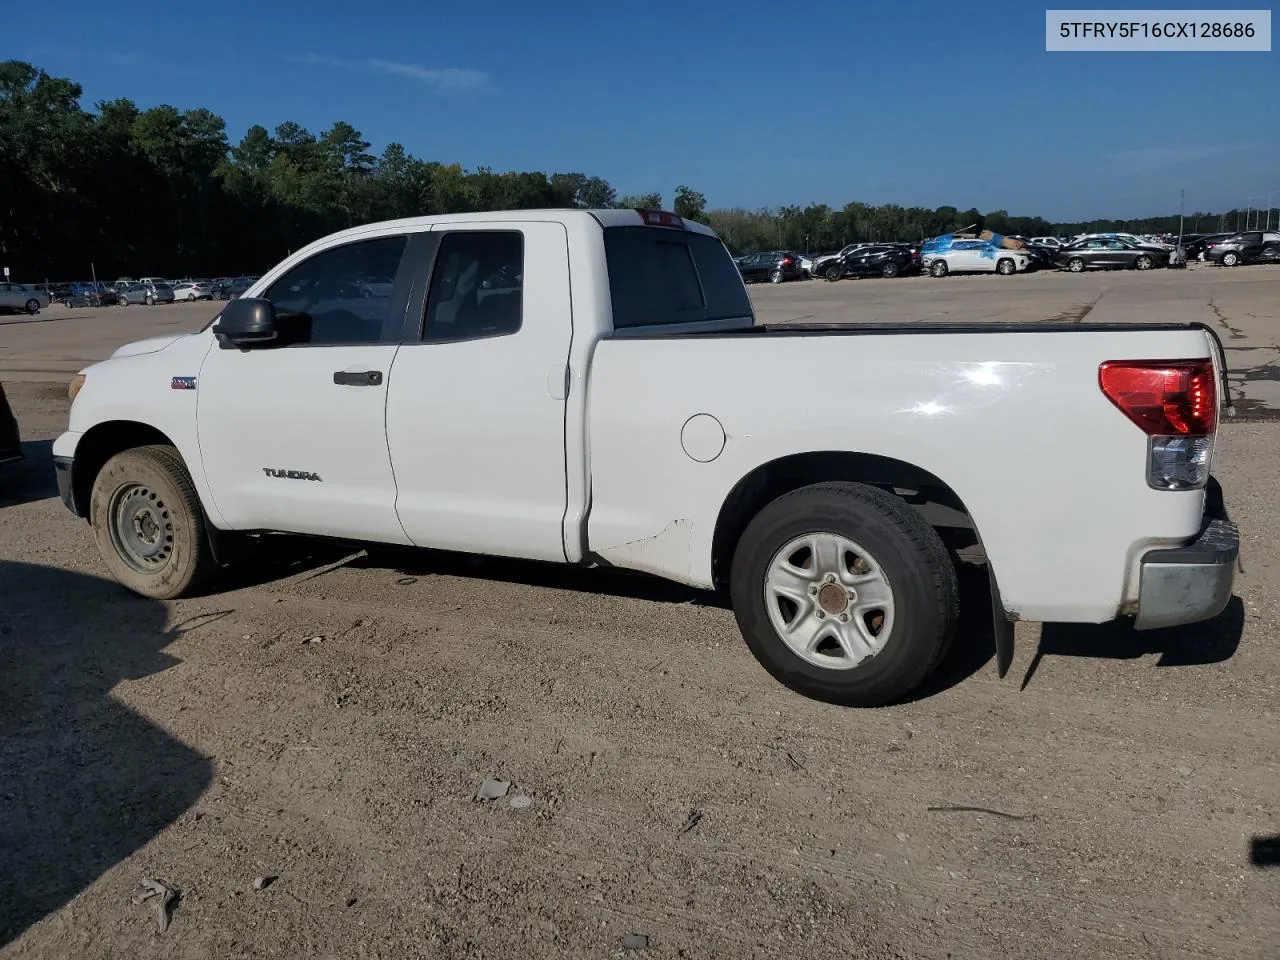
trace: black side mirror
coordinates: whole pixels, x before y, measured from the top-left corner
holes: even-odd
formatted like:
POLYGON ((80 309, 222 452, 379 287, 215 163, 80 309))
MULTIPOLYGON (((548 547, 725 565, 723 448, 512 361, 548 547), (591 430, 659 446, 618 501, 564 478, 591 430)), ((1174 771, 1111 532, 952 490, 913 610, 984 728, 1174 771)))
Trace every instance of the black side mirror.
POLYGON ((240 297, 229 301, 212 329, 222 349, 248 349, 276 341, 279 332, 274 307, 270 300, 240 297))

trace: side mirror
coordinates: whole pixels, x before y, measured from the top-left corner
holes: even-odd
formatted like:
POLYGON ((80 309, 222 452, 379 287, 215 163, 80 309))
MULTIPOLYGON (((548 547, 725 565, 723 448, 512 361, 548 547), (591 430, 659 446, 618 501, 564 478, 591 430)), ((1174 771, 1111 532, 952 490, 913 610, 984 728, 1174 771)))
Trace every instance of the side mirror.
POLYGON ((248 349, 270 343, 278 338, 278 326, 273 304, 269 300, 243 297, 229 300, 212 329, 222 349, 248 349))

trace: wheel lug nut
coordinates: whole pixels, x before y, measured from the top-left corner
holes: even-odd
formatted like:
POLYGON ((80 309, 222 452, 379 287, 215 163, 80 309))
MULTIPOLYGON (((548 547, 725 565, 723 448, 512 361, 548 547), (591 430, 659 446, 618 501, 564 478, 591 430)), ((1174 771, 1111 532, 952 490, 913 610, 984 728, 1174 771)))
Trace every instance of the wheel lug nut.
POLYGON ((825 612, 819 609, 816 613, 817 619, 821 620, 825 618, 825 612))
POLYGON ((818 592, 818 588, 816 585, 812 585, 808 588, 808 592, 812 595, 816 595, 818 592))
POLYGON ((841 622, 848 622, 849 616, 846 612, 845 614, 841 614, 839 618, 841 622))

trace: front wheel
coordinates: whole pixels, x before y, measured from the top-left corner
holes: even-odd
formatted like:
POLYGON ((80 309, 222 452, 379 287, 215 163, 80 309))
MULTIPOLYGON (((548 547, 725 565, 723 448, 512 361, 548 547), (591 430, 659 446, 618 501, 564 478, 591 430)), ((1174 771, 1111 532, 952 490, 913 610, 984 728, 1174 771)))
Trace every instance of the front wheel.
POLYGON ((110 573, 129 590, 152 599, 173 599, 189 593, 207 579, 216 567, 198 498, 181 456, 170 446, 154 445, 129 449, 115 455, 103 466, 92 487, 90 519, 98 549, 110 573))
POLYGON ((860 483, 838 482, 806 486, 772 501, 750 522, 736 548, 729 578, 734 612, 745 641, 760 663, 780 682, 809 697, 849 706, 876 706, 898 700, 920 684, 939 665, 949 646, 958 616, 958 589, 954 567, 938 535, 913 509, 896 496, 860 483))
POLYGON ((947 276, 948 272, 948 266, 945 261, 939 260, 933 262, 929 270, 931 277, 939 278, 947 276))
POLYGON ((997 272, 999 275, 1006 276, 1016 273, 1016 266, 1013 260, 1004 257, 997 264, 997 272))
POLYGON ((34 298, 30 298, 25 304, 25 310, 30 315, 36 314, 40 308, 40 304, 38 300, 34 298))
POLYGON ((833 264, 827 266, 824 270, 824 277, 829 282, 835 282, 840 280, 843 275, 843 267, 837 264, 833 264))
POLYGON ((1068 261, 1068 270, 1071 272, 1082 272, 1085 268, 1085 264, 1082 258, 1074 257, 1068 261))

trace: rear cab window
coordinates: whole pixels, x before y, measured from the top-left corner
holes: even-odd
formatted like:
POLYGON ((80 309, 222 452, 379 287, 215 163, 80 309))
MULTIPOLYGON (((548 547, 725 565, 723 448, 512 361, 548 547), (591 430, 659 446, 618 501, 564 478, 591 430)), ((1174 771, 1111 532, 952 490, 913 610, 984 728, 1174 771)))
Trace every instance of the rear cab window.
POLYGON ((744 325, 754 325, 753 309, 737 266, 722 242, 713 236, 676 228, 648 226, 610 226, 603 228, 614 330, 657 326, 676 327, 681 325, 739 321, 744 325))

